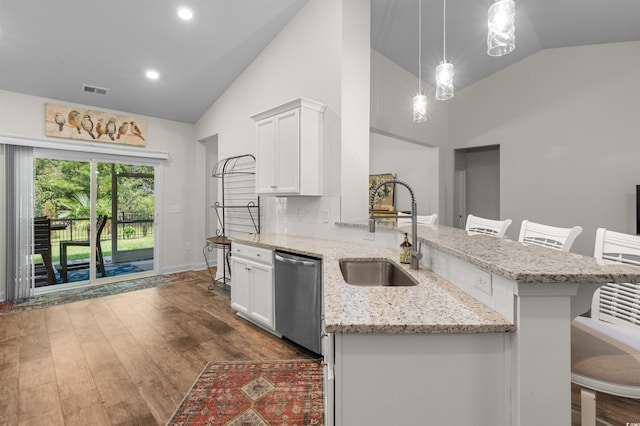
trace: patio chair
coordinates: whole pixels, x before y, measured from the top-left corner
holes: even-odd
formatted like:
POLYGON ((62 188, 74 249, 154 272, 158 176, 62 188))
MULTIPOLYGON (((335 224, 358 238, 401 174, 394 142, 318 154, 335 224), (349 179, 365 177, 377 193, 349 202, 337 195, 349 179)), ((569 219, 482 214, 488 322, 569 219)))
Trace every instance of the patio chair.
POLYGON ((51 236, 50 219, 46 217, 36 217, 34 220, 34 254, 39 254, 42 258, 43 263, 35 264, 36 287, 44 285, 50 285, 57 284, 52 262, 51 243, 51 236))
MULTIPOLYGON (((90 239, 86 240, 70 240, 60 241, 60 274, 62 282, 67 282, 68 279, 67 274, 68 270, 75 269, 82 269, 88 267, 89 263, 87 262, 69 264, 67 260, 67 251, 68 247, 75 247, 79 246, 90 247, 90 239)), ((104 259, 101 247, 101 234, 106 224, 108 217, 105 215, 100 215, 97 220, 96 235, 96 265, 103 278, 106 274, 104 263, 104 259)))

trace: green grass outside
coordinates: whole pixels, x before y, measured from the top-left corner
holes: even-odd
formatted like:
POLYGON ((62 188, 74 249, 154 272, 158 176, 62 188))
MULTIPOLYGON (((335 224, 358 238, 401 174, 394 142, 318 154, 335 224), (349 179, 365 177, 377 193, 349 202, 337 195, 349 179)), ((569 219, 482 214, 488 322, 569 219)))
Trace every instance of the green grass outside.
MULTIPOLYGON (((118 242, 118 252, 123 251, 140 249, 153 248, 154 246, 154 237, 152 234, 145 237, 128 239, 120 239, 118 242)), ((67 247, 67 258, 69 261, 81 259, 88 259, 90 255, 89 247, 67 247)), ((112 252, 112 243, 110 239, 101 242, 103 257, 111 256, 112 252)), ((59 243, 53 240, 51 245, 52 251, 52 259, 53 263, 59 263, 59 243)))

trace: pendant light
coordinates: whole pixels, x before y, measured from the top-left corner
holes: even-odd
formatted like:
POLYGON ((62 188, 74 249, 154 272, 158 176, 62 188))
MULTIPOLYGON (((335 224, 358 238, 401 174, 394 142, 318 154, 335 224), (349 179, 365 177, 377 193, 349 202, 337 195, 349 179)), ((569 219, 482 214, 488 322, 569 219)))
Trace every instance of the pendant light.
POLYGON ((436 100, 446 100, 451 99, 454 95, 453 75, 454 73, 453 64, 446 62, 446 0, 443 0, 443 61, 436 67, 436 100))
POLYGON ((507 54, 514 50, 515 46, 515 4, 513 0, 498 0, 490 6, 488 14, 488 23, 487 52, 489 56, 502 56, 507 54))
POLYGON ((421 58, 422 19, 422 0, 419 0, 419 26, 418 30, 419 34, 418 47, 419 52, 418 53, 419 69, 418 78, 418 93, 414 96, 413 101, 413 122, 422 122, 426 121, 427 103, 427 97, 422 93, 421 86, 421 67, 422 63, 421 58))

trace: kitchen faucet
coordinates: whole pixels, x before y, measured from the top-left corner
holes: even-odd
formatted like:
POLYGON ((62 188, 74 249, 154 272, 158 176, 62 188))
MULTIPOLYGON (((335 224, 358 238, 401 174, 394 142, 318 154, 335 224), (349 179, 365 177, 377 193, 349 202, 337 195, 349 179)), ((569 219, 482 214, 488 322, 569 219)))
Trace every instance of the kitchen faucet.
POLYGON ((421 248, 421 242, 418 246, 417 235, 417 206, 415 200, 414 192, 406 182, 398 180, 394 178, 380 182, 374 188, 371 194, 370 201, 369 233, 375 233, 375 218, 397 218, 397 215, 379 215, 374 217, 374 210, 375 198, 380 188, 386 184, 393 183, 405 186, 410 192, 412 202, 411 202, 412 242, 412 246, 410 254, 411 258, 410 267, 412 269, 419 269, 419 261, 422 257, 421 248))

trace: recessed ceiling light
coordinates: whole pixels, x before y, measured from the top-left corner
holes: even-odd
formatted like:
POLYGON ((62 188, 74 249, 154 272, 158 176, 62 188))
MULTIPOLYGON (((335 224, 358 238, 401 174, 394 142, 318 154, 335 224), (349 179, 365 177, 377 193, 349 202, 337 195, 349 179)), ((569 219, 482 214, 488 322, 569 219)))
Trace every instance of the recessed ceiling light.
POLYGON ((150 80, 155 80, 159 78, 159 74, 157 71, 153 70, 147 70, 146 73, 147 78, 152 79, 150 80))
POLYGON ((191 20, 193 17, 193 13, 191 9, 184 7, 182 7, 178 9, 178 13, 177 11, 179 17, 184 20, 191 20))

